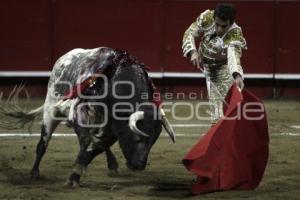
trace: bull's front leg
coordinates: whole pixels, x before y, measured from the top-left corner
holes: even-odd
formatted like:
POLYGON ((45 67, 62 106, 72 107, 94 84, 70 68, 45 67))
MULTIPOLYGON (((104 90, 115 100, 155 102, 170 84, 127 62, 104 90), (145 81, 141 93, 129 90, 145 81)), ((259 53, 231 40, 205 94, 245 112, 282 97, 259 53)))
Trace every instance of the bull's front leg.
POLYGON ((110 149, 109 147, 105 152, 106 154, 107 162, 107 166, 109 170, 109 171, 108 175, 110 176, 114 176, 118 174, 118 169, 119 167, 116 159, 114 155, 110 149))
POLYGON ((87 167, 92 161, 96 156, 104 152, 105 152, 107 161, 107 166, 109 170, 109 171, 108 175, 113 176, 118 174, 118 170, 119 166, 117 162, 116 158, 110 149, 111 146, 116 142, 117 138, 113 137, 107 137, 105 133, 99 138, 95 139, 94 139, 91 146, 88 150, 84 152, 84 154, 81 158, 80 162, 83 167, 84 165, 84 169, 88 168, 87 167))
POLYGON ((88 113, 86 107, 82 107, 81 109, 77 109, 77 106, 76 108, 72 108, 74 109, 76 114, 74 118, 73 125, 74 130, 77 134, 80 146, 80 149, 75 162, 71 173, 67 181, 66 185, 68 185, 74 187, 80 186, 79 185, 80 178, 85 169, 85 165, 84 164, 86 159, 85 156, 86 156, 85 152, 86 152, 89 145, 91 144, 92 140, 91 134, 91 129, 89 128, 83 127, 80 125, 85 124, 87 125, 88 119, 88 113))
POLYGON ((109 127, 105 127, 102 131, 101 134, 95 134, 93 138, 94 138, 92 148, 86 152, 86 158, 85 162, 86 167, 98 154, 100 154, 105 151, 107 163, 108 171, 109 169, 108 175, 111 176, 117 175, 119 166, 117 161, 116 158, 112 152, 110 148, 117 140, 117 137, 113 133, 109 127))
POLYGON ((110 148, 117 140, 117 138, 109 135, 109 132, 105 131, 98 137, 92 137, 92 143, 91 148, 87 149, 83 154, 80 161, 78 161, 83 168, 86 169, 87 167, 92 161, 96 156, 104 152, 106 153, 107 162, 107 166, 109 170, 108 176, 109 175, 113 176, 118 174, 118 170, 119 166, 117 162, 116 158, 110 149, 110 148))
POLYGON ((83 128, 77 127, 77 130, 79 134, 80 151, 79 152, 76 161, 72 170, 71 174, 68 179, 66 185, 74 187, 76 187, 80 186, 79 182, 82 175, 85 170, 95 157, 105 151, 107 159, 107 164, 109 171, 109 176, 113 176, 118 174, 118 167, 119 167, 116 159, 114 155, 110 150, 110 146, 116 142, 116 138, 107 138, 103 137, 100 141, 93 145, 92 144, 92 149, 88 150, 87 149, 90 145, 92 143, 92 139, 90 136, 91 130, 88 131, 84 129, 80 131, 83 128))
POLYGON ((86 165, 85 164, 86 156, 86 152, 88 147, 91 143, 91 139, 87 130, 83 130, 82 128, 78 127, 76 132, 78 135, 80 147, 80 149, 75 162, 74 165, 74 166, 68 179, 66 183, 66 185, 74 187, 76 187, 80 186, 79 182, 82 175, 85 170, 86 165))

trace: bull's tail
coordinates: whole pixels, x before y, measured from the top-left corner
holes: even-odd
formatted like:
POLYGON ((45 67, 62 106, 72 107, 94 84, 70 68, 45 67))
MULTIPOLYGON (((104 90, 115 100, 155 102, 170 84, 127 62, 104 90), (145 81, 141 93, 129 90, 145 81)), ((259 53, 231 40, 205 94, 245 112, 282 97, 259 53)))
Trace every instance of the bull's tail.
MULTIPOLYGON (((24 128, 26 124, 30 124, 28 128, 30 132, 32 126, 34 121, 43 111, 43 109, 44 105, 32 110, 26 110, 19 105, 19 101, 18 96, 21 91, 24 87, 25 86, 18 86, 20 87, 15 87, 13 91, 10 94, 7 100, 3 103, 1 101, 0 114, 1 115, 2 115, 0 123, 0 127, 4 128, 9 130, 20 129, 24 128)), ((2 100, 2 95, 0 95, 0 100, 2 100)))

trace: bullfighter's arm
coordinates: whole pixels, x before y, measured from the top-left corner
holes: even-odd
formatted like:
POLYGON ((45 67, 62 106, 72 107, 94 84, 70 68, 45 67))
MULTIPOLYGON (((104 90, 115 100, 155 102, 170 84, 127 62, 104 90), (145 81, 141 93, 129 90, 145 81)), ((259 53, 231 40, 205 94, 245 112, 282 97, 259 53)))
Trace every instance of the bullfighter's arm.
POLYGON ((230 39, 229 43, 228 44, 227 56, 228 66, 230 72, 234 77, 238 74, 242 76, 243 78, 243 69, 241 65, 241 62, 242 50, 247 48, 246 45, 246 41, 244 37, 240 28, 239 28, 232 30, 228 35, 228 36, 230 39))
POLYGON ((190 52, 194 50, 197 51, 196 45, 195 43, 195 39, 201 35, 204 32, 208 30, 213 26, 214 22, 213 15, 213 11, 209 10, 204 11, 206 12, 201 13, 199 17, 197 18, 195 22, 193 22, 185 32, 183 37, 182 44, 182 48, 184 57, 187 57, 190 53, 190 52))

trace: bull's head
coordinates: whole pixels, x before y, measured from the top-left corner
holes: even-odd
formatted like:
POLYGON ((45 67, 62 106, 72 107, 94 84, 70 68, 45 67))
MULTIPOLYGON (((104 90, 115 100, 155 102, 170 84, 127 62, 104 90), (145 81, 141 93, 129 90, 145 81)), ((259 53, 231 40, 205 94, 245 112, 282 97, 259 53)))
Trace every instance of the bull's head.
POLYGON ((127 138, 120 138, 119 142, 122 150, 127 161, 127 167, 132 170, 144 170, 146 166, 147 162, 148 155, 153 145, 156 141, 160 134, 162 129, 163 124, 174 143, 175 139, 175 135, 173 130, 163 114, 160 110, 155 113, 153 109, 143 109, 143 111, 138 111, 134 113, 130 116, 128 124, 130 129, 129 134, 127 138))

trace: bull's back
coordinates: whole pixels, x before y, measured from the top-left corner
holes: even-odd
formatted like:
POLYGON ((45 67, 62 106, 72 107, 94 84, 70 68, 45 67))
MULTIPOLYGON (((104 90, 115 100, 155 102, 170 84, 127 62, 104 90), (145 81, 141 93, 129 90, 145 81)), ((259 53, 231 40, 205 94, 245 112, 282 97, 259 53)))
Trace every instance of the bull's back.
POLYGON ((112 81, 112 87, 113 97, 114 101, 119 102, 117 101, 138 102, 147 102, 149 99, 150 91, 148 78, 144 68, 137 64, 131 64, 133 65, 126 66, 122 66, 122 65, 118 67, 111 81, 112 81))
POLYGON ((74 49, 59 58, 56 62, 51 73, 50 78, 48 84, 48 90, 53 87, 54 92, 58 95, 62 95, 68 91, 70 87, 75 85, 81 74, 93 65, 97 64, 99 52, 102 47, 98 48, 92 49, 82 49, 80 48, 74 49))

